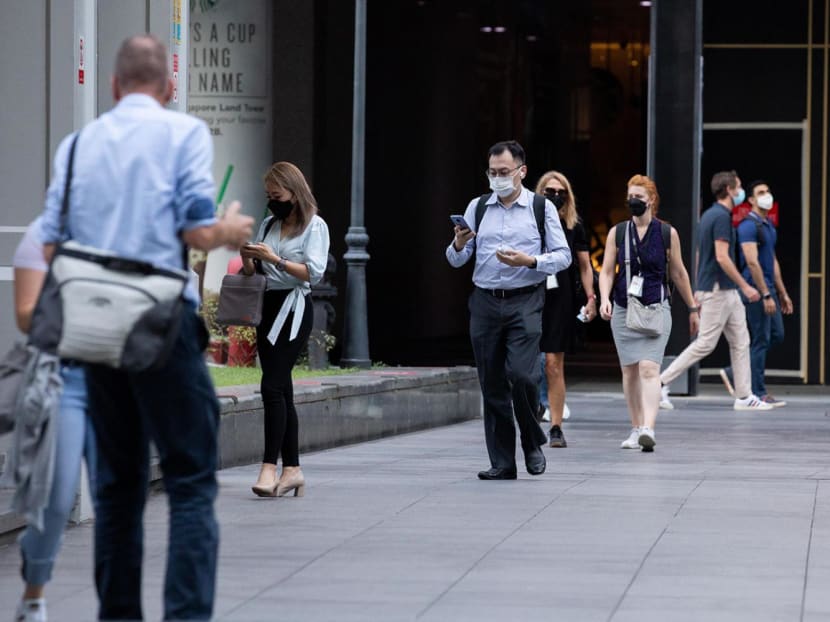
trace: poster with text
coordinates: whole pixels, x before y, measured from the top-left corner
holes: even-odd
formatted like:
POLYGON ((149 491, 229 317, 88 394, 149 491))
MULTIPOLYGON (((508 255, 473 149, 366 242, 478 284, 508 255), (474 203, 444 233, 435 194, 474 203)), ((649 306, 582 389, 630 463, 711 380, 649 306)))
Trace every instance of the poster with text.
MULTIPOLYGON (((204 120, 210 129, 214 143, 214 175, 218 192, 229 166, 234 168, 222 201, 225 206, 235 199, 241 201, 244 212, 261 220, 265 207, 262 177, 271 162, 272 150, 271 87, 272 65, 271 35, 272 3, 268 0, 191 0, 189 32, 188 112, 204 120)), ((237 254, 222 249, 210 253, 205 278, 205 288, 217 292, 229 259, 237 254)))

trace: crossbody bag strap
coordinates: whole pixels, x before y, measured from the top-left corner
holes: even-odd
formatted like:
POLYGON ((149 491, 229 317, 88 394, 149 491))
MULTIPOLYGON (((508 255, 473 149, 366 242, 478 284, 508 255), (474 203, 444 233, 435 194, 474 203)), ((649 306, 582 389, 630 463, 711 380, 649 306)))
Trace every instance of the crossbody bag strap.
POLYGON ((61 208, 59 218, 59 241, 63 240, 64 234, 67 229, 69 207, 70 203, 71 188, 71 184, 74 168, 74 162, 76 147, 80 131, 75 134, 71 144, 69 153, 61 208))
MULTIPOLYGON (((263 232, 262 239, 258 241, 260 243, 264 242, 271 229, 277 221, 276 217, 272 215, 268 221, 265 225, 263 232)), ((253 260, 254 263, 255 273, 261 274, 265 274, 262 264, 262 261, 258 259, 253 260)))

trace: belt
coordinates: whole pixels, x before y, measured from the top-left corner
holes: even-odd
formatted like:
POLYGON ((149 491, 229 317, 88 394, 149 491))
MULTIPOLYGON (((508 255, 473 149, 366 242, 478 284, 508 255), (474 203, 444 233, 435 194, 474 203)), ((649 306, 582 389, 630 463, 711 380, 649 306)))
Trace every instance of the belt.
POLYGON ((497 289, 483 288, 476 286, 478 290, 497 298, 509 298, 523 294, 531 293, 538 290, 540 284, 533 285, 519 288, 509 289, 497 289))

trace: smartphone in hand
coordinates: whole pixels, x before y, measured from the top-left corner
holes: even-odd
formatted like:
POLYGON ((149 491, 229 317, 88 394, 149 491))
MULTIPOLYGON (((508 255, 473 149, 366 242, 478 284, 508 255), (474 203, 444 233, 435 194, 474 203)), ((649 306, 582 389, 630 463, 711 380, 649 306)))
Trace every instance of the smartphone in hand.
POLYGON ((459 215, 451 215, 450 218, 453 224, 462 228, 462 229, 466 229, 471 230, 471 228, 462 215, 459 215))

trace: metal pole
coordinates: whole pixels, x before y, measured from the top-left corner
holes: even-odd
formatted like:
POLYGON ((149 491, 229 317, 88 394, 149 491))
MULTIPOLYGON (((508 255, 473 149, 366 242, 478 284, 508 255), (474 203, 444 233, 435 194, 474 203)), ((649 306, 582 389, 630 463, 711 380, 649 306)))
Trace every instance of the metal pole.
POLYGON ((347 266, 347 275, 344 338, 341 366, 367 368, 372 365, 369 357, 365 267, 370 257, 366 251, 369 240, 364 225, 365 127, 366 26, 366 0, 355 0, 355 34, 354 57, 352 167, 351 192, 351 225, 345 237, 347 251, 344 256, 347 266))

